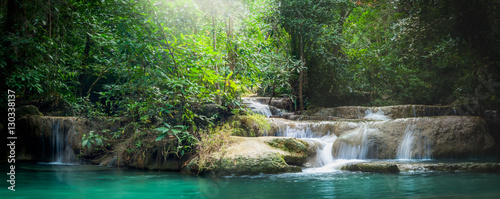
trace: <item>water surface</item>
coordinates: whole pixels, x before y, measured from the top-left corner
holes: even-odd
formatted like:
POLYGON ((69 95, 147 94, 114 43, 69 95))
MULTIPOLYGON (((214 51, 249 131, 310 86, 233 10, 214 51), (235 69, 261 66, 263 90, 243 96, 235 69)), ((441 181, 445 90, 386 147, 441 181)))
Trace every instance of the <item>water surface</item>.
MULTIPOLYGON (((203 177, 184 175, 174 172, 144 171, 138 170, 109 168, 96 166, 29 164, 17 164, 16 169, 16 192, 8 191, 6 181, 0 192, 1 198, 45 198, 49 199, 70 198, 177 198, 329 198, 500 198, 500 174, 442 173, 420 173, 378 174, 329 170, 306 169, 301 173, 296 173, 273 175, 210 177, 203 177)), ((2 171, 7 172, 8 165, 2 164, 2 171)))

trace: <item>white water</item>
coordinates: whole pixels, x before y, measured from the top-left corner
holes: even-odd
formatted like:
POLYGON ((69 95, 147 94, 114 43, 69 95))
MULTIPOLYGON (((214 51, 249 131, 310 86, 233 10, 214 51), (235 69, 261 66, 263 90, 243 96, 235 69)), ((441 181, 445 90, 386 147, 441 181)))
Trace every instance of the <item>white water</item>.
POLYGON ((254 113, 263 115, 267 117, 273 116, 269 106, 255 101, 247 98, 243 98, 243 103, 245 103, 248 108, 254 113))
POLYGON ((340 146, 337 151, 337 157, 335 158, 346 159, 366 159, 368 158, 368 154, 370 147, 370 143, 368 138, 368 134, 372 132, 378 130, 376 129, 370 129, 367 124, 365 124, 360 128, 359 128, 348 134, 346 135, 348 136, 352 136, 355 138, 349 140, 355 140, 355 143, 351 143, 341 142, 340 146))
MULTIPOLYGON (((380 136, 384 133, 375 128, 368 127, 376 121, 367 122, 355 125, 351 131, 343 133, 343 140, 338 140, 338 138, 333 132, 337 123, 332 121, 310 122, 300 122, 281 119, 269 119, 278 124, 278 130, 274 135, 278 136, 299 138, 317 147, 316 152, 316 156, 311 158, 302 173, 313 173, 334 172, 339 171, 340 167, 350 163, 361 162, 365 161, 373 156, 370 151, 373 144, 370 140, 370 136, 380 136), (336 141, 341 142, 338 147, 333 152, 333 146, 336 141)), ((415 125, 409 125, 405 131, 397 152, 397 159, 431 159, 431 154, 430 145, 428 139, 422 136, 418 135, 415 125)), ((369 109, 365 111, 363 119, 376 120, 391 120, 391 118, 385 115, 383 111, 379 109, 375 112, 369 109)), ((252 111, 259 113, 270 111, 268 106, 249 100, 249 107, 253 107, 252 111)), ((415 106, 413 106, 413 113, 416 118, 415 106)))
POLYGON ((387 116, 386 117, 384 113, 380 108, 377 112, 373 113, 373 111, 369 109, 365 111, 365 117, 364 115, 363 119, 378 120, 391 120, 391 118, 387 116))
POLYGON ((418 135, 418 129, 416 129, 416 125, 408 125, 404 133, 403 139, 398 148, 396 158, 401 160, 424 159, 431 159, 431 147, 428 139, 422 137, 418 135))
MULTIPOLYGON (((70 165, 75 156, 74 152, 71 146, 67 141, 68 139, 67 135, 68 135, 70 131, 74 131, 75 126, 73 124, 67 129, 60 123, 64 122, 63 119, 57 118, 51 120, 52 133, 49 141, 50 143, 49 147, 50 151, 50 157, 49 162, 40 163, 40 164, 61 165, 70 165)), ((43 145, 43 150, 45 150, 45 143, 42 139, 43 145)), ((44 137, 42 130, 42 138, 44 137)), ((74 122, 70 119, 71 123, 74 122)), ((45 151, 43 154, 45 155, 45 151)))
POLYGON ((415 106, 416 105, 412 105, 413 113, 414 117, 418 117, 416 115, 415 106))
POLYGON ((320 138, 326 135, 331 135, 330 129, 333 129, 335 122, 328 121, 316 122, 292 122, 287 120, 279 119, 272 120, 279 124, 278 131, 274 134, 277 136, 289 137, 300 138, 320 138))

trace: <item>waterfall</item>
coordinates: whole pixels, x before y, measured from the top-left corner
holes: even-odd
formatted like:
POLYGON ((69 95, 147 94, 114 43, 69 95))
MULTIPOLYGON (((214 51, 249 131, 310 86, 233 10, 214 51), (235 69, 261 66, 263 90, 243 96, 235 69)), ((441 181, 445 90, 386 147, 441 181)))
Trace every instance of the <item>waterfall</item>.
POLYGON ((60 122, 60 120, 54 120, 52 124, 52 130, 51 151, 52 153, 51 160, 53 162, 63 163, 64 154, 63 150, 64 152, 65 138, 64 129, 61 129, 60 122))
POLYGON ((301 139, 311 144, 316 146, 316 156, 310 161, 305 165, 308 167, 320 167, 333 163, 334 161, 333 157, 331 153, 334 141, 338 138, 333 134, 331 135, 326 135, 320 138, 309 138, 301 139))
POLYGON ((357 142, 353 143, 347 143, 342 141, 340 142, 340 146, 336 151, 336 158, 341 159, 367 159, 369 150, 370 148, 370 143, 368 139, 368 133, 374 130, 367 128, 369 127, 365 124, 360 128, 356 129, 355 131, 350 133, 349 136, 353 136, 355 141, 357 142))
POLYGON ((363 119, 378 120, 390 120, 391 118, 390 119, 387 115, 386 117, 384 113, 380 108, 377 112, 373 113, 374 112, 370 109, 369 109, 365 111, 365 117, 364 115, 363 119))
POLYGON ((45 153, 45 141, 43 137, 44 132, 42 130, 42 144, 44 152, 43 160, 50 161, 48 164, 65 164, 69 163, 74 162, 76 155, 75 155, 70 143, 68 143, 69 138, 69 134, 73 133, 75 129, 73 118, 48 118, 50 123, 51 130, 51 134, 48 132, 49 138, 49 153, 45 153), (49 154, 50 158, 45 159, 45 154, 49 154))
POLYGON ((426 138, 418 135, 418 131, 415 124, 409 124, 404 132, 403 138, 398 148, 396 158, 399 159, 409 160, 412 159, 431 159, 431 148, 429 140, 426 138))
POLYGON ((278 123, 279 126, 277 132, 274 134, 277 136, 289 137, 300 138, 320 138, 326 135, 330 135, 330 129, 332 129, 335 124, 334 122, 323 121, 321 122, 290 122, 282 120, 275 119, 274 122, 278 123))
POLYGON ((416 117, 415 105, 412 105, 413 113, 414 117, 416 117))
POLYGON ((269 106, 255 101, 250 99, 244 98, 243 101, 250 110, 254 113, 260 114, 265 116, 268 117, 272 116, 273 115, 269 106))

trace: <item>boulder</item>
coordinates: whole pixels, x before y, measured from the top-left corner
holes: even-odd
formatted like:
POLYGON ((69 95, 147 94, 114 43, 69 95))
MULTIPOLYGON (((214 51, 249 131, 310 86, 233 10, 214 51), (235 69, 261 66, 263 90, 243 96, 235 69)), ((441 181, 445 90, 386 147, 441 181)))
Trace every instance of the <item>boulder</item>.
POLYGON ((211 165, 197 165, 197 158, 192 159, 185 168, 185 171, 191 173, 210 172, 239 175, 253 175, 262 173, 267 174, 273 174, 291 172, 301 172, 301 167, 306 161, 309 147, 307 143, 293 138, 259 137, 253 138, 232 136, 233 142, 230 146, 223 151, 218 151, 209 155, 214 160, 211 165))
POLYGON ((31 115, 36 116, 43 116, 43 115, 38 109, 38 108, 32 105, 26 105, 18 107, 15 109, 16 117, 18 117, 31 115))

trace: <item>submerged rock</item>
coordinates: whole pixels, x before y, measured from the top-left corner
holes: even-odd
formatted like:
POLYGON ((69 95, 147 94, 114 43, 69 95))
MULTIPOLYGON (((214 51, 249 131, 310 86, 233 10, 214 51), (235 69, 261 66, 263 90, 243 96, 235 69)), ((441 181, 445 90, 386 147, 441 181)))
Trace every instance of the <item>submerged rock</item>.
POLYGON ((369 162, 367 163, 354 163, 342 166, 340 169, 342 170, 355 171, 367 172, 382 173, 399 173, 400 171, 397 165, 393 163, 381 162, 369 162))
POLYGON ((500 172, 500 163, 475 163, 471 162, 455 163, 436 163, 414 162, 410 162, 406 163, 402 162, 367 162, 365 163, 354 163, 343 166, 340 170, 357 171, 367 172, 388 173, 411 172, 464 172, 483 173, 487 173, 500 172))

